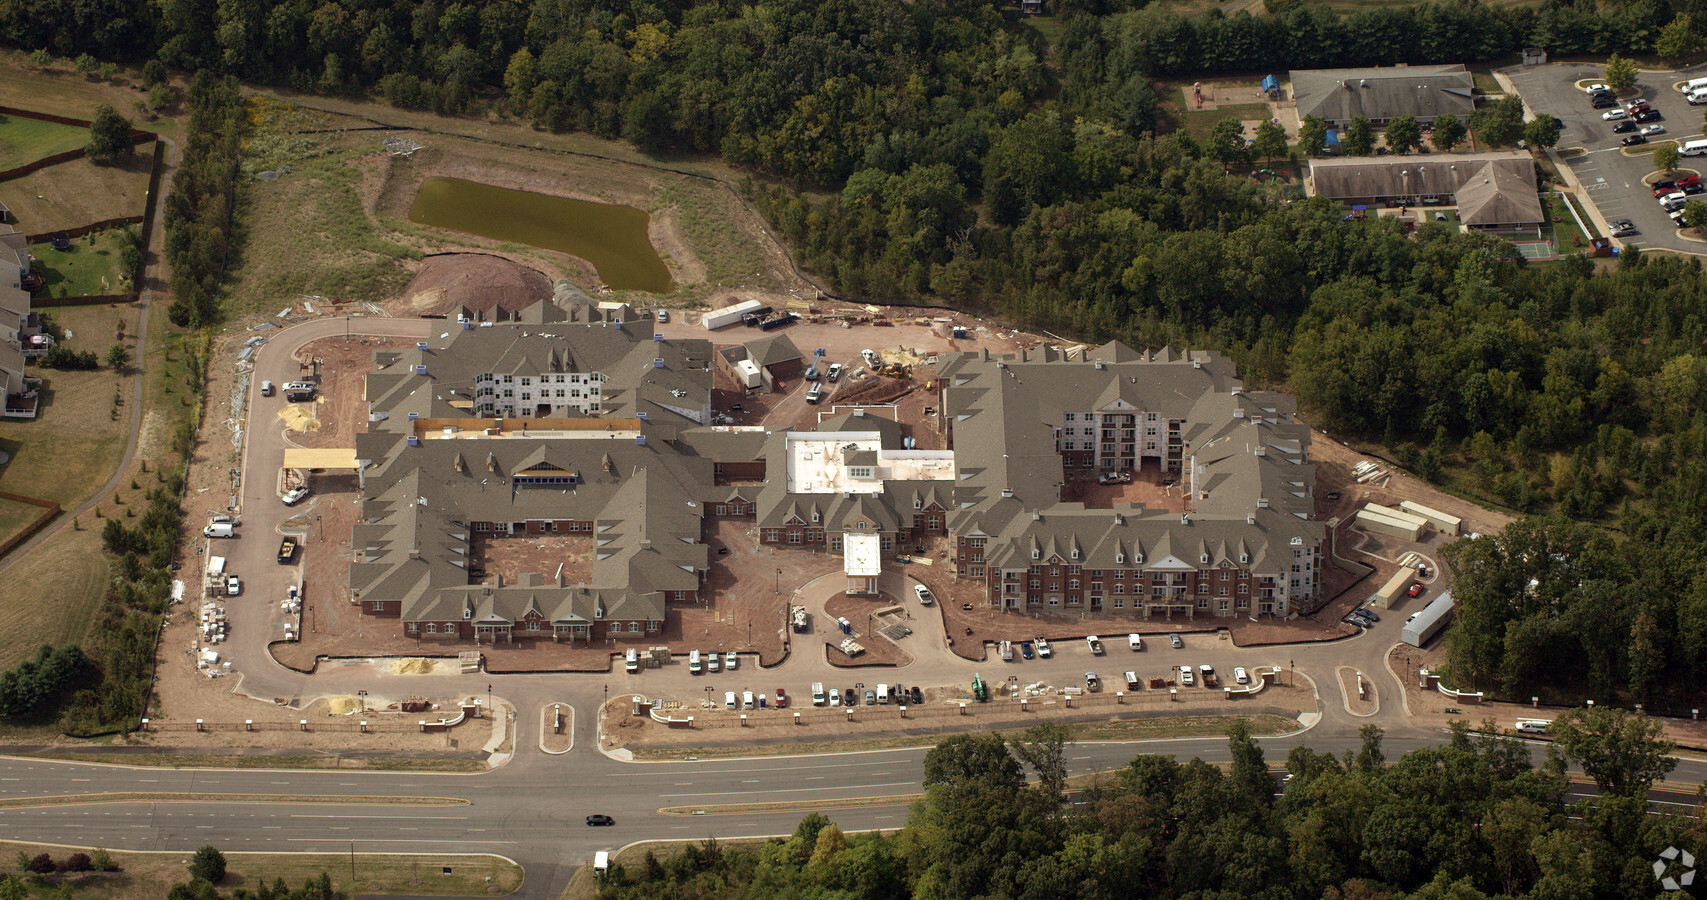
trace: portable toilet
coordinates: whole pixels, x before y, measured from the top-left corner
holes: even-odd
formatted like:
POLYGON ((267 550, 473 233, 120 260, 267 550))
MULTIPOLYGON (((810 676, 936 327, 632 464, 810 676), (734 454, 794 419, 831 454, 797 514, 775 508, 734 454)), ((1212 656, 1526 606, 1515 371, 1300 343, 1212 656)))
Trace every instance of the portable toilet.
POLYGON ((844 617, 838 617, 838 625, 843 634, 851 634, 851 623, 844 617))

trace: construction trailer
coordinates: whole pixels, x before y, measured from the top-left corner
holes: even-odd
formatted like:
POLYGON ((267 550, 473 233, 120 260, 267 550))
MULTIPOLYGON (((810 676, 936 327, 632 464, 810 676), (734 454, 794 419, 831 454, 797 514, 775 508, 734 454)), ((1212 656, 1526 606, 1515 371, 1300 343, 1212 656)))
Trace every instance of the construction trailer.
POLYGON ((1400 510, 1426 519, 1435 527, 1444 533, 1453 536, 1458 536, 1462 529, 1462 519, 1436 510, 1408 500, 1399 502, 1400 510))
POLYGON ((1407 619, 1401 631, 1401 639, 1412 646, 1421 648, 1449 623, 1455 604, 1450 592, 1446 592, 1407 619))
POLYGON ((748 300, 705 313, 702 317, 702 323, 708 331, 740 323, 745 315, 758 310, 765 305, 760 300, 748 300))
POLYGON ((1382 609, 1389 609, 1396 603, 1413 581, 1416 572, 1412 569, 1407 567, 1401 567, 1398 572, 1375 593, 1368 601, 1369 605, 1382 609))
POLYGON ((1355 521, 1358 527, 1368 532, 1393 537, 1412 542, 1419 541, 1426 532, 1429 525, 1428 521, 1419 517, 1391 510, 1371 504, 1356 512, 1355 521))

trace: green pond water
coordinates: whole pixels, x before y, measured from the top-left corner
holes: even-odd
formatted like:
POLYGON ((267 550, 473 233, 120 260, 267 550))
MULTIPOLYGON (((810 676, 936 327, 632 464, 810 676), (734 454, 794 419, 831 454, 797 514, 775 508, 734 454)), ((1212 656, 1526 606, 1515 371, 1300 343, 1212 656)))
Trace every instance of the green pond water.
POLYGON ((613 289, 668 293, 675 289, 667 269, 648 239, 649 214, 637 208, 556 197, 447 177, 432 177, 425 179, 409 212, 411 222, 474 234, 482 237, 558 251, 586 260, 594 266, 601 280, 613 289))

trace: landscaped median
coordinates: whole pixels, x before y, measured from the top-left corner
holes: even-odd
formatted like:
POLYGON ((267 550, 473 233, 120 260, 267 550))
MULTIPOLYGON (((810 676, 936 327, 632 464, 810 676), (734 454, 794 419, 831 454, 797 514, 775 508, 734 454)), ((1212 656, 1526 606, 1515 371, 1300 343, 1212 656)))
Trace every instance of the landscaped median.
MULTIPOLYGON (((1279 735, 1295 732, 1301 727, 1298 720, 1289 716, 1262 712, 1246 715, 1233 714, 1156 716, 1067 724, 1071 741, 1147 740, 1210 737, 1225 735, 1233 719, 1245 719, 1254 735, 1279 735)), ((794 743, 758 742, 738 742, 725 745, 676 745, 630 746, 632 758, 647 760, 687 760, 713 758, 796 756, 934 746, 956 730, 944 727, 921 733, 898 733, 885 737, 858 737, 794 743)), ((985 731, 1006 725, 1016 732, 1040 721, 1036 715, 1029 718, 993 724, 987 717, 970 721, 963 730, 985 731)))
POLYGON ((277 803, 319 805, 400 805, 423 806, 466 806, 470 801, 458 798, 424 797, 382 795, 318 795, 179 792, 114 792, 26 797, 0 798, 0 809, 13 809, 71 805, 134 803, 277 803))

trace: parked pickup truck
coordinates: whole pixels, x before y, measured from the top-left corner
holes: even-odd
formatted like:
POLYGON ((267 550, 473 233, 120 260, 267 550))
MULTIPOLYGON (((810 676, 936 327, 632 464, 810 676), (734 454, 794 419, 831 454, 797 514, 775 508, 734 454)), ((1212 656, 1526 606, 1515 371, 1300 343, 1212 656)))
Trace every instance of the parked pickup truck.
POLYGON ((1086 641, 1090 652, 1094 655, 1100 655, 1104 652, 1102 643, 1098 637, 1094 636, 1087 636, 1086 641))
POLYGON ((297 548, 297 542, 295 537, 288 536, 283 538, 278 553, 278 562, 281 564, 289 564, 292 560, 297 548))
POLYGON ((1036 652, 1040 658, 1047 659, 1052 657, 1052 649, 1046 639, 1040 637, 1035 640, 1036 652))

